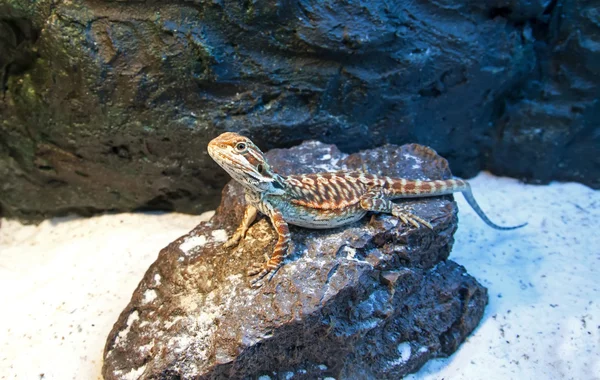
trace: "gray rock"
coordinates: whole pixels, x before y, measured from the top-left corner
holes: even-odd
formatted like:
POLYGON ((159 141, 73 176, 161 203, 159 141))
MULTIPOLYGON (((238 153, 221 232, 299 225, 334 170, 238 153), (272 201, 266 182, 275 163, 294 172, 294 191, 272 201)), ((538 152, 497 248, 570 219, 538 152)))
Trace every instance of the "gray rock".
MULTIPOLYGON (((196 378, 201 379, 250 378, 264 375, 279 379, 305 379, 330 376, 339 379, 367 379, 396 378, 415 371, 431 358, 450 355, 476 326, 481 318, 487 301, 487 291, 460 266, 448 260, 457 223, 457 208, 451 196, 409 201, 418 215, 432 222, 434 229, 405 227, 389 215, 374 214, 346 227, 328 230, 291 228, 293 247, 282 268, 269 279, 263 279, 261 288, 253 288, 245 274, 247 268, 271 253, 277 236, 266 218, 258 219, 237 248, 225 249, 221 245, 237 226, 242 214, 244 203, 241 186, 231 182, 225 187, 221 204, 214 217, 164 248, 147 272, 107 338, 103 374, 106 380, 140 376, 145 379, 196 378)), ((315 142, 308 142, 288 150, 274 150, 267 153, 272 166, 282 174, 355 168, 398 177, 438 179, 451 177, 447 162, 429 149, 418 145, 388 146, 347 156, 333 146, 315 142)))

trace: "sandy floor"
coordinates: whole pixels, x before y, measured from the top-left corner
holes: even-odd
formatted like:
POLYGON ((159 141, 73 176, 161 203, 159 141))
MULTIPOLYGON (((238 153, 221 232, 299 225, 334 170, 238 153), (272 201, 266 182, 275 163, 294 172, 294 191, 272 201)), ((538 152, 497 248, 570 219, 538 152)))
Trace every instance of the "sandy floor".
MULTIPOLYGON (((600 379, 600 193, 578 184, 524 185, 514 180, 482 174, 472 181, 476 198, 492 220, 502 224, 530 223, 522 230, 505 232, 492 230, 482 223, 459 195, 460 222, 452 257, 489 289, 490 301, 481 325, 455 355, 430 362, 411 379, 600 379)), ((23 226, 15 222, 3 220, 0 229, 0 348, 0 379, 100 379, 104 341, 119 313, 125 306, 146 269, 156 258, 159 250, 173 239, 187 232, 209 214, 199 217, 177 214, 121 214, 101 216, 89 219, 69 218, 47 221, 38 226, 23 226)))

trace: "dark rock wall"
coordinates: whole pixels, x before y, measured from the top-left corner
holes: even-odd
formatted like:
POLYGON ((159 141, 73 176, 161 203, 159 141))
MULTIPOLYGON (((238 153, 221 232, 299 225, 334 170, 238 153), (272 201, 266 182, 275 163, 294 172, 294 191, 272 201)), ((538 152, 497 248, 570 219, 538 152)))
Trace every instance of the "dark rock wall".
POLYGON ((500 116, 495 121, 495 143, 492 148, 488 166, 492 171, 507 175, 545 181, 552 179, 581 181, 595 188, 600 188, 600 6, 597 1, 555 1, 550 3, 541 16, 525 25, 528 40, 532 41, 537 59, 535 68, 529 75, 529 80, 521 87, 513 89, 503 101, 500 116))
POLYGON ((152 208, 196 212, 215 206, 226 177, 206 154, 206 142, 227 129, 250 135, 264 149, 294 145, 305 139, 320 139, 350 152, 387 143, 415 142, 430 145, 449 160, 455 174, 468 177, 483 169, 535 181, 576 180, 600 188, 600 107, 598 102, 600 61, 600 5, 592 1, 372 1, 368 2, 274 1, 47 1, 0 0, 0 207, 4 215, 32 220, 72 211, 87 212, 152 208))

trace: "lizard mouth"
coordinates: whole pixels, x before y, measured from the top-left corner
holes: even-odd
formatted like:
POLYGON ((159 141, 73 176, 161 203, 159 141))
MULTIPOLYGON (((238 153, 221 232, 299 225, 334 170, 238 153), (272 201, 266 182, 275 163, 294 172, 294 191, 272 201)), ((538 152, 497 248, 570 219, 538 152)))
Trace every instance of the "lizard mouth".
POLYGON ((233 175, 232 173, 249 172, 249 168, 248 168, 242 163, 235 159, 230 153, 223 149, 218 147, 210 146, 209 144, 208 151, 209 155, 211 156, 216 163, 228 172, 233 175))
POLYGON ((221 166, 222 166, 227 162, 232 162, 233 160, 228 155, 224 153, 222 148, 216 147, 212 145, 209 145, 207 150, 212 159, 216 162, 221 166))

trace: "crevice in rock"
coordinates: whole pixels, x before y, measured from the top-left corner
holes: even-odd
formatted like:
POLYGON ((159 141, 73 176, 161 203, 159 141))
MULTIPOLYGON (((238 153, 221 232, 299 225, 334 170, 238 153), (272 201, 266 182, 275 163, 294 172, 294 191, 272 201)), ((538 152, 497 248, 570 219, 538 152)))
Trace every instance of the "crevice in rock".
POLYGON ((176 208, 176 204, 178 200, 188 199, 192 198, 192 193, 185 189, 178 189, 166 192, 146 202, 140 207, 137 208, 133 211, 174 211, 176 208))
MULTIPOLYGON (((21 168, 25 168, 26 166, 26 162, 25 157, 22 156, 22 155, 17 148, 11 146, 1 133, 0 132, 0 146, 4 147, 4 148, 8 154, 8 156, 14 160, 21 168)), ((1 128, 0 131, 1 132, 1 128)))
POLYGON ((118 156, 118 157, 126 160, 131 161, 132 158, 127 145, 120 145, 116 146, 112 146, 110 150, 112 154, 118 156))
POLYGON ((139 212, 150 211, 173 211, 175 207, 170 199, 165 195, 160 195, 146 202, 141 206, 135 209, 135 211, 141 211, 139 212))
POLYGON ((493 19, 497 17, 507 18, 511 15, 513 11, 510 7, 506 6, 507 7, 500 7, 492 8, 489 13, 489 14, 488 18, 493 19))
POLYGON ((26 71, 31 69, 39 55, 34 46, 39 37, 40 30, 34 28, 31 20, 24 18, 0 18, 0 90, 4 97, 8 88, 9 77, 13 75, 19 75, 26 71))

